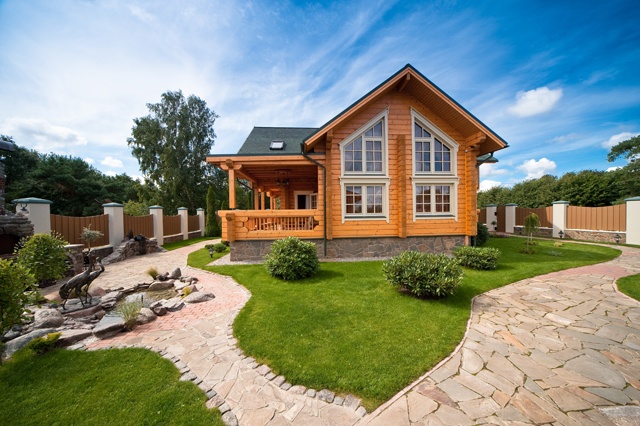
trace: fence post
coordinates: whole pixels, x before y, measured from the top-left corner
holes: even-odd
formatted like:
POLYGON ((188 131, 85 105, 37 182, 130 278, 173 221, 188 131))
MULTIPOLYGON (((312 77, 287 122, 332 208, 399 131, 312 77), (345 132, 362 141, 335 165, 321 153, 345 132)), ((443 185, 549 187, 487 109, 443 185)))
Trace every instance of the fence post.
POLYGON ((201 208, 197 208, 197 215, 199 220, 199 224, 200 236, 204 236, 205 228, 205 210, 201 208))
POLYGON ((178 215, 180 216, 180 220, 181 232, 183 236, 183 240, 188 240, 188 234, 189 236, 188 227, 188 209, 184 207, 180 207, 176 210, 178 210, 178 215))
POLYGON ((149 212, 152 216, 153 222, 153 233, 156 240, 159 246, 162 246, 164 243, 163 236, 164 238, 163 221, 163 207, 155 205, 149 207, 149 212))
POLYGON ((557 201, 552 203, 552 237, 559 238, 559 232, 561 231, 566 235, 566 225, 567 209, 570 203, 567 201, 557 201))
POLYGON ((120 244, 124 238, 124 219, 123 204, 115 203, 102 204, 104 214, 108 215, 109 231, 109 244, 114 248, 120 245, 120 244))
POLYGON ((490 231, 495 231, 497 226, 497 205, 493 204, 490 204, 486 206, 486 219, 487 223, 485 224, 490 231), (491 224, 495 221, 496 225, 491 224))
POLYGON ((505 205, 505 232, 513 235, 516 222, 516 212, 517 204, 510 203, 505 205))
POLYGON ((640 222, 638 219, 640 216, 640 197, 635 197, 631 198, 625 199, 626 205, 626 243, 629 244, 640 245, 640 222))
POLYGON ((51 227, 50 206, 53 202, 48 200, 30 197, 32 198, 24 198, 12 200, 12 203, 16 204, 16 213, 26 213, 21 209, 26 209, 28 218, 34 227, 34 233, 38 233, 51 234, 51 227))

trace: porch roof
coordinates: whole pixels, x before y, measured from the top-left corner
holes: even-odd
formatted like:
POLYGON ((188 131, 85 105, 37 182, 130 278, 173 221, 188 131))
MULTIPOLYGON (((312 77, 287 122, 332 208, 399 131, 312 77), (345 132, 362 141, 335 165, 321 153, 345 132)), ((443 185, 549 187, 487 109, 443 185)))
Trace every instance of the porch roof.
POLYGON ((318 130, 317 128, 295 127, 254 127, 239 150, 237 155, 283 155, 300 154, 300 145, 305 139, 318 130), (283 149, 275 150, 271 148, 271 141, 284 141, 283 149))

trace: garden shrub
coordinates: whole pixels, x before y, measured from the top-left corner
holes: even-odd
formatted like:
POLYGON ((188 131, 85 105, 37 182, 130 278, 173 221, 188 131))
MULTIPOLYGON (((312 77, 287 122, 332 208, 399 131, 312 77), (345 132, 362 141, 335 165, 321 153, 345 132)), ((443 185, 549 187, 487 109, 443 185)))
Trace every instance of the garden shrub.
POLYGON ((155 280, 159 274, 159 271, 157 267, 153 266, 151 266, 146 270, 146 274, 150 276, 153 280, 155 280))
POLYGON ((448 257, 444 254, 434 254, 411 251, 406 251, 388 260, 383 265, 383 272, 386 278, 392 285, 409 291, 417 297, 445 297, 452 294, 459 285, 462 279, 463 272, 457 261, 448 257))
POLYGON ((460 265, 478 270, 492 270, 496 268, 498 259, 501 254, 500 250, 493 248, 486 248, 462 246, 457 249, 454 254, 460 265))
POLYGON ((58 341, 61 335, 61 332, 55 332, 36 338, 24 346, 26 350, 38 355, 40 355, 50 351, 58 346, 58 341))
POLYGON ((16 250, 17 254, 16 261, 31 272, 40 286, 43 287, 54 284, 56 280, 62 277, 67 269, 65 245, 68 243, 56 234, 49 235, 47 234, 36 234, 30 237, 26 237, 21 240, 16 250))
POLYGON ((221 240, 221 244, 223 244, 228 247, 230 246, 230 242, 225 240, 221 240))
POLYGON ((304 242, 295 237, 288 237, 284 239, 274 241, 271 246, 270 253, 265 256, 265 267, 271 276, 285 280, 295 280, 313 276, 319 268, 319 264, 315 244, 311 242, 304 242))
POLYGON ((481 246, 483 245, 489 240, 490 236, 489 230, 486 225, 478 221, 477 225, 476 246, 481 246))
POLYGON ((14 263, 10 260, 0 259, 0 336, 4 335, 12 326, 19 323, 23 318, 26 305, 30 303, 31 298, 27 290, 31 288, 35 283, 35 278, 23 265, 14 263))
POLYGON ((216 243, 218 244, 214 244, 213 247, 214 252, 219 253, 226 251, 227 247, 226 245, 221 243, 216 243))
POLYGON ((116 312, 123 317, 124 322, 126 330, 133 330, 136 325, 137 318, 143 306, 143 302, 141 298, 135 298, 135 300, 130 300, 124 301, 117 306, 116 312))

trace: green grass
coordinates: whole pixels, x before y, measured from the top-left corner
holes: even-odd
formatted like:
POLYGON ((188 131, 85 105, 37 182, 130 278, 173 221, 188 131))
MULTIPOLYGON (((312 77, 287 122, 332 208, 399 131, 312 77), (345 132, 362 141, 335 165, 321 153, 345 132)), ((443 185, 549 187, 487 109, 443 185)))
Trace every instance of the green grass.
POLYGON ((196 267, 201 269, 205 269, 204 266, 212 262, 229 253, 230 250, 228 246, 225 251, 220 253, 216 252, 213 253, 213 257, 211 257, 207 249, 205 248, 195 251, 189 254, 187 262, 189 266, 196 267))
POLYGON ((171 362, 148 350, 131 348, 84 352, 80 351, 56 350, 41 356, 18 357, 0 367, 0 399, 1 423, 7 425, 79 425, 204 424, 223 425, 218 409, 208 410, 205 405, 206 396, 194 383, 178 381, 180 373, 171 362))
POLYGON ((618 289, 623 293, 639 301, 640 301, 640 274, 636 274, 618 279, 617 282, 618 289))
POLYGON ((315 277, 295 282, 286 282, 270 277, 262 265, 248 265, 205 267, 204 255, 194 252, 189 259, 189 265, 231 276, 251 291, 252 296, 234 322, 234 333, 245 353, 270 366, 276 374, 283 374, 289 382, 317 389, 327 388, 340 393, 351 393, 361 397, 366 408, 371 411, 450 354, 463 337, 470 312, 470 302, 475 295, 526 278, 550 272, 609 260, 619 255, 620 251, 605 247, 564 243, 563 247, 553 247, 553 241, 539 241, 538 254, 526 255, 517 252, 525 240, 518 238, 492 238, 487 246, 499 248, 503 254, 495 271, 477 271, 466 269, 462 285, 453 297, 442 300, 419 300, 395 290, 384 280, 381 270, 383 261, 346 263, 340 262, 322 263, 319 273, 315 277), (548 251, 560 252, 561 256, 548 255, 548 251))
POLYGON ((213 240, 219 237, 197 237, 186 240, 177 241, 165 244, 161 247, 169 251, 184 247, 204 241, 213 240))

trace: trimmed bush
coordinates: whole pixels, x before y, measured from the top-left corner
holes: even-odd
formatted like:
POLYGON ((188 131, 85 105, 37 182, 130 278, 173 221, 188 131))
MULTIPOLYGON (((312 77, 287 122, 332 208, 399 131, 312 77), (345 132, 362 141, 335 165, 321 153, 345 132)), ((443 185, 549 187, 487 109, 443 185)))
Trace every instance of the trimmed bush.
POLYGON ((489 230, 486 225, 478 221, 477 225, 476 246, 481 246, 483 245, 489 240, 490 236, 489 230))
POLYGON ((492 270, 496 268, 498 259, 501 254, 500 250, 493 248, 470 247, 464 246, 457 248, 454 254, 460 265, 477 270, 492 270))
POLYGON ((418 297, 445 297, 451 295, 460 284, 463 273, 461 268, 457 261, 448 257, 444 254, 434 254, 411 251, 406 251, 384 263, 382 269, 386 279, 395 287, 403 288, 418 297))
POLYGON ((65 246, 67 242, 57 235, 39 234, 21 239, 17 252, 16 261, 30 271, 34 276, 40 287, 55 284, 56 280, 62 277, 67 268, 66 263, 66 255, 65 246))
POLYGON ((214 244, 213 247, 214 252, 221 253, 225 251, 226 251, 227 247, 226 245, 221 243, 216 243, 218 244, 214 244))
POLYGON ((293 237, 288 237, 284 239, 274 241, 271 246, 270 253, 265 256, 265 261, 264 265, 271 276, 285 280, 295 280, 309 277, 315 274, 319 267, 315 244, 311 242, 305 242, 293 237))
POLYGON ((24 310, 31 300, 30 296, 27 290, 35 284, 35 280, 32 274, 22 265, 13 263, 11 260, 0 259, 0 337, 13 326, 21 321, 24 317, 24 310))

